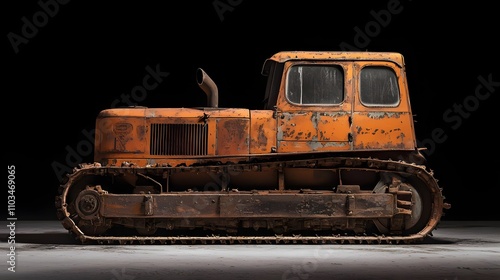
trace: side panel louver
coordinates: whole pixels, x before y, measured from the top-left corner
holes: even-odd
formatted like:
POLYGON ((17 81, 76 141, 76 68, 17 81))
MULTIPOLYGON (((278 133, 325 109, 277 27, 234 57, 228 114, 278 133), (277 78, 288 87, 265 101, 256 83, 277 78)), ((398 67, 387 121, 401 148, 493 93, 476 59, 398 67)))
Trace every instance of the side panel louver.
POLYGON ((151 137, 150 152, 151 155, 207 155, 208 137, 208 125, 204 124, 151 124, 150 137, 151 137))

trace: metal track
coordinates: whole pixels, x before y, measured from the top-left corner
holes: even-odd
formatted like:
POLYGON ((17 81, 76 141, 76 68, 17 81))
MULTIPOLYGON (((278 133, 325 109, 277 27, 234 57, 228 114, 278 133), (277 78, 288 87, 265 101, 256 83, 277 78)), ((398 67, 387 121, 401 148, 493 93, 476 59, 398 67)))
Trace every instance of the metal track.
POLYGON ((73 170, 73 173, 67 175, 67 182, 59 187, 60 195, 56 197, 56 203, 57 215, 63 226, 82 243, 113 244, 399 244, 418 243, 423 241, 427 236, 432 236, 432 232, 437 226, 441 217, 443 208, 449 208, 448 204, 443 201, 443 197, 432 172, 427 170, 425 166, 401 161, 385 160, 366 158, 336 157, 332 158, 304 159, 285 161, 274 161, 225 165, 174 167, 150 167, 144 168, 130 167, 102 167, 99 163, 81 165, 73 170), (377 171, 384 171, 415 175, 426 184, 433 196, 431 215, 427 224, 420 232, 409 235, 380 235, 376 236, 358 235, 338 235, 308 236, 296 235, 286 236, 282 235, 268 236, 221 236, 217 235, 203 236, 88 236, 76 225, 69 212, 67 198, 68 191, 75 182, 86 175, 115 173, 125 169, 131 172, 160 174, 169 168, 185 169, 187 171, 200 170, 215 170, 219 168, 232 168, 239 170, 255 168, 256 165, 274 168, 290 167, 331 168, 347 168, 377 171))

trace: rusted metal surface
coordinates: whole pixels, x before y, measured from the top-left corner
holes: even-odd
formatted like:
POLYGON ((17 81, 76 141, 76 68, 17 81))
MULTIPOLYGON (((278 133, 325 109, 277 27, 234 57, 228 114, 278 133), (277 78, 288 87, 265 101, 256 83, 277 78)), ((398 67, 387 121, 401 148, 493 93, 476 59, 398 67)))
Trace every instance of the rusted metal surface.
POLYGON ((350 114, 343 112, 298 112, 293 111, 289 112, 283 112, 279 114, 279 122, 277 139, 279 152, 293 152, 316 151, 333 151, 350 150, 351 146, 349 142, 349 135, 351 131, 349 120, 350 114))
POLYGON ((402 67, 404 64, 404 59, 402 55, 397 53, 379 52, 349 52, 327 51, 322 52, 312 51, 284 51, 275 54, 267 60, 279 61, 277 62, 296 61, 323 61, 328 60, 337 62, 338 61, 360 60, 361 61, 390 61, 396 63, 402 67))
POLYGON ((356 113, 354 117, 353 126, 354 131, 353 136, 353 147, 355 150, 372 149, 396 149, 403 150, 414 149, 415 145, 415 139, 413 129, 411 116, 407 113, 392 113, 382 112, 378 114, 373 113, 356 113))
POLYGON ((248 154, 250 142, 249 135, 250 124, 249 119, 237 118, 220 118, 217 122, 217 131, 216 154, 221 155, 248 154))
POLYGON ((139 236, 123 237, 88 236, 82 235, 82 240, 88 242, 96 242, 99 244, 118 244, 122 245, 133 244, 157 244, 170 245, 181 244, 185 245, 190 244, 408 244, 417 243, 423 241, 425 237, 419 234, 414 234, 407 236, 347 236, 343 235, 321 236, 285 236, 281 235, 269 236, 221 236, 217 235, 205 236, 159 236, 143 237, 139 236))
POLYGON ((250 154, 256 154, 271 153, 276 146, 276 120, 273 116, 274 112, 267 110, 252 110, 250 119, 251 123, 250 138, 250 154))
POLYGON ((256 218, 336 218, 344 217, 357 218, 390 218, 397 212, 394 196, 390 194, 373 194, 369 193, 347 194, 338 194, 323 192, 319 192, 315 194, 289 193, 247 194, 239 193, 198 194, 161 194, 153 195, 149 194, 141 195, 137 194, 131 195, 105 194, 101 196, 102 205, 100 209, 100 215, 105 218, 134 217, 150 216, 152 218, 237 218, 241 217, 256 218))
MULTIPOLYGON (((387 192, 377 194, 358 191, 359 186, 339 186, 338 192, 306 190, 298 191, 255 191, 251 193, 233 194, 226 192, 196 194, 185 192, 154 195, 144 194, 119 196, 101 192, 99 215, 94 228, 107 227, 106 221, 115 218, 120 220, 126 217, 139 218, 145 225, 149 218, 162 224, 162 217, 172 222, 170 226, 182 226, 182 222, 209 225, 216 216, 225 225, 233 223, 239 219, 257 222, 267 218, 286 224, 294 225, 294 220, 301 221, 303 226, 318 219, 323 220, 323 227, 330 228, 335 225, 345 227, 357 220, 364 221, 371 218, 378 219, 386 217, 390 219, 402 215, 411 216, 411 212, 404 210, 410 202, 407 191, 388 185, 387 192)), ((363 171, 389 172, 415 178, 424 183, 430 196, 424 207, 432 207, 425 225, 417 232, 406 235, 400 235, 388 232, 386 236, 305 236, 283 235, 282 237, 234 236, 220 238, 203 236, 193 237, 157 236, 153 235, 146 237, 122 236, 103 236, 86 233, 87 229, 82 230, 72 216, 71 212, 75 211, 68 196, 80 181, 85 181, 87 177, 113 173, 113 168, 103 167, 98 164, 84 166, 72 174, 66 184, 60 187, 61 195, 56 198, 59 219, 65 227, 83 241, 116 242, 120 243, 137 242, 168 242, 172 243, 185 241, 198 242, 280 242, 285 240, 289 242, 314 241, 330 243, 359 242, 389 243, 394 242, 415 242, 430 234, 436 228, 443 209, 447 206, 443 201, 441 191, 431 173, 422 166, 397 161, 353 158, 324 159, 277 162, 261 162, 260 165, 276 168, 280 165, 288 165, 296 167, 314 165, 323 168, 346 168, 363 171)), ((166 168, 128 168, 131 173, 154 174, 164 172, 166 168)), ((211 167, 191 167, 200 172, 211 167)), ((249 169, 244 165, 240 169, 249 169)))
MULTIPOLYGON (((99 162, 109 159, 114 159, 118 165, 122 162, 131 162, 142 166, 153 163, 173 163, 177 154, 167 154, 173 158, 166 158, 166 154, 158 153, 159 150, 176 150, 183 151, 180 146, 191 147, 206 142, 204 152, 200 153, 183 152, 180 163, 189 163, 189 156, 193 156, 193 162, 196 156, 212 155, 248 155, 250 142, 250 113, 248 109, 219 109, 215 108, 195 109, 182 108, 176 109, 132 108, 128 109, 109 109, 100 113, 96 122, 96 146, 94 157, 99 162), (197 136, 188 126, 192 127, 197 126, 206 131, 203 139, 197 136), (164 141, 155 146, 155 141, 164 141)), ((272 139, 268 142, 272 145, 272 139)), ((266 128, 270 125, 266 124, 266 128)))
POLYGON ((321 192, 317 194, 279 194, 257 195, 252 194, 246 195, 225 195, 220 197, 220 216, 225 217, 274 218, 332 218, 350 217, 351 218, 376 218, 374 217, 387 218, 392 217, 396 211, 394 203, 394 197, 389 194, 329 194, 321 192))

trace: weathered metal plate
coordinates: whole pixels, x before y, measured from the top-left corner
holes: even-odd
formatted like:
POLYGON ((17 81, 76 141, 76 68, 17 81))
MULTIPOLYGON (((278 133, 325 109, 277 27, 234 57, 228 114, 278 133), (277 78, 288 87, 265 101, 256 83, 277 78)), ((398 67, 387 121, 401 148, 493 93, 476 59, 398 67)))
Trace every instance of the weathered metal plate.
POLYGON ((395 214, 394 196, 389 194, 373 194, 369 193, 353 194, 299 194, 272 194, 203 194, 181 195, 147 195, 153 199, 146 199, 146 195, 126 195, 107 194, 102 196, 102 204, 101 215, 109 218, 118 217, 179 218, 346 218, 377 218, 390 217, 395 214), (145 201, 152 201, 147 206, 145 201))
MULTIPOLYGON (((152 215, 147 215, 147 217, 182 218, 211 218, 218 217, 219 195, 194 195, 152 195, 152 215)), ((101 210, 101 214, 105 217, 113 218, 122 217, 146 217, 145 208, 145 195, 115 195, 108 194, 102 196, 103 204, 101 210)))
POLYGON ((275 217, 286 218, 326 218, 347 217, 358 218, 381 217, 390 217, 394 214, 394 210, 393 196, 384 194, 380 195, 376 194, 358 194, 354 195, 336 194, 268 194, 266 195, 242 195, 234 196, 230 195, 221 197, 220 216, 231 218, 246 217, 271 218, 275 217), (347 204, 348 196, 353 197, 352 202, 347 204))

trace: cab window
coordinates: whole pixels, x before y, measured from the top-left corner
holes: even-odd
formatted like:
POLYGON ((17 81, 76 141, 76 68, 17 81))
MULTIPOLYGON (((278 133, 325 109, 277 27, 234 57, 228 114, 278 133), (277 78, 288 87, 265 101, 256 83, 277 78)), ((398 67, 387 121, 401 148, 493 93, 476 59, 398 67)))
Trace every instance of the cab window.
POLYGON ((378 106, 393 107, 398 105, 400 96, 399 93, 399 89, 397 77, 395 73, 390 67, 370 66, 362 69, 360 75, 360 100, 363 105, 368 106, 378 106))
POLYGON ((339 66, 311 65, 295 65, 290 68, 287 79, 286 98, 292 103, 302 105, 338 105, 344 100, 344 76, 343 69, 339 66))

